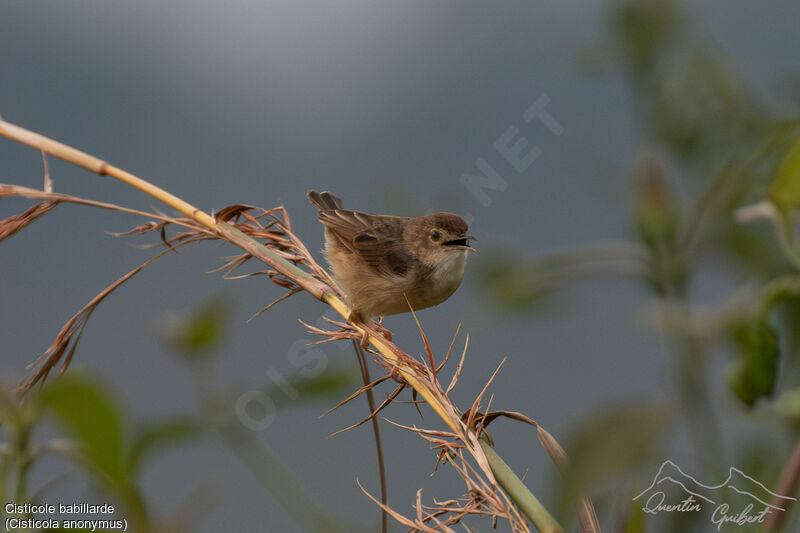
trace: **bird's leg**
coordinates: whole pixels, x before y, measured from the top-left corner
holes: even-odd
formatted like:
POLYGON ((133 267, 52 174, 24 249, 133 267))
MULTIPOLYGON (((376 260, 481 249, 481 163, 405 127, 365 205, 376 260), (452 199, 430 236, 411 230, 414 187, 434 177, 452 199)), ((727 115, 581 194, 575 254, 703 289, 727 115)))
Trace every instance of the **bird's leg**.
POLYGON ((369 332, 365 329, 364 328, 362 335, 360 343, 360 345, 362 349, 367 349, 369 342, 369 332))
POLYGON ((397 367, 393 367, 390 371, 390 377, 396 382, 403 385, 409 385, 405 379, 400 371, 397 367))
POLYGON ((367 349, 369 342, 369 331, 367 321, 363 317, 359 309, 352 309, 347 319, 349 323, 356 325, 361 325, 362 333, 360 341, 360 347, 363 349, 367 349))
POLYGON ((382 323, 384 318, 385 317, 381 317, 376 321, 374 323, 379 332, 382 333, 385 338, 390 342, 392 342, 392 335, 390 331, 383 327, 382 323))

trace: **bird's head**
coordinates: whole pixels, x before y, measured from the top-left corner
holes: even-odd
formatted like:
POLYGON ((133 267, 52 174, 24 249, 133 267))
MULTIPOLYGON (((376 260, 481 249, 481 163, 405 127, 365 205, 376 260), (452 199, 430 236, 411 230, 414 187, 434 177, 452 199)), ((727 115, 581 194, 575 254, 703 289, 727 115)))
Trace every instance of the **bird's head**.
POLYGON ((419 258, 428 263, 433 264, 452 259, 456 254, 462 255, 467 251, 476 251, 470 245, 470 240, 475 238, 468 234, 468 226, 465 220, 457 215, 449 213, 436 213, 411 219, 405 231, 404 237, 409 250, 415 253, 419 258))

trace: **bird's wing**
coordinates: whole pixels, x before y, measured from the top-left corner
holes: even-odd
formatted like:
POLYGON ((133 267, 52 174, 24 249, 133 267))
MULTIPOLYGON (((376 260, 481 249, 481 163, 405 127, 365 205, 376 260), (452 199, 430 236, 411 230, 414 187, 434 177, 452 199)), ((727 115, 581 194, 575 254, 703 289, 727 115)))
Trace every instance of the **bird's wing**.
POLYGON ((403 239, 403 231, 408 218, 383 215, 372 215, 364 213, 339 209, 321 210, 318 218, 333 234, 348 251, 359 256, 367 266, 382 274, 403 274, 409 269, 416 258, 407 251, 403 239))
POLYGON ((341 200, 334 194, 328 191, 325 191, 321 193, 312 190, 307 192, 307 196, 312 204, 320 211, 328 210, 341 209, 343 206, 341 200))

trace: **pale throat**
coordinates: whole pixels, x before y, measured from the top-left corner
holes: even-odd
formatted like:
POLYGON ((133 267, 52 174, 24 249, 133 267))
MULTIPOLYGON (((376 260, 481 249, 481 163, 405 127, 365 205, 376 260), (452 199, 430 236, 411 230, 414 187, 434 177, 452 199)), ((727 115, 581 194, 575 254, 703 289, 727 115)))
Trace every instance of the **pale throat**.
POLYGON ((453 251, 447 253, 444 259, 437 264, 431 277, 435 284, 443 286, 459 285, 462 280, 465 268, 467 254, 467 250, 461 250, 457 252, 453 251))

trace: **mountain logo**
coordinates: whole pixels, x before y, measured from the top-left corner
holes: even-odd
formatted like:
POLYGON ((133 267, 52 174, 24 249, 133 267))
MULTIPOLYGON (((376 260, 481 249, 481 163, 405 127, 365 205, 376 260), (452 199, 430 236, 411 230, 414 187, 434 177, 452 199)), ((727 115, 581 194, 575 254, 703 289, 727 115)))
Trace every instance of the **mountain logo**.
POLYGON ((763 522, 768 514, 784 511, 790 501, 796 501, 796 498, 775 493, 753 478, 736 468, 731 467, 724 482, 717 485, 705 485, 684 471, 673 461, 667 459, 662 464, 649 487, 634 497, 632 501, 641 501, 643 513, 654 515, 661 513, 691 513, 709 511, 711 520, 720 531, 723 524, 743 525, 763 522))

